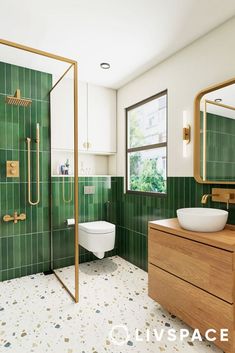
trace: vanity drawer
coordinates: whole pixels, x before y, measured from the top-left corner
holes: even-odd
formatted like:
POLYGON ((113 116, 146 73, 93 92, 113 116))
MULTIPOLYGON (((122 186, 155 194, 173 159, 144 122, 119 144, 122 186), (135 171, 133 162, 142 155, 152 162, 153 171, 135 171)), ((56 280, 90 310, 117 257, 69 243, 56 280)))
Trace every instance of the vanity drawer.
POLYGON ((214 328, 218 333, 221 328, 229 330, 229 342, 219 342, 219 335, 215 335, 217 339, 214 343, 227 352, 233 352, 233 319, 234 305, 226 302, 188 283, 153 265, 149 264, 149 296, 156 301, 170 312, 181 319, 193 328, 198 328, 203 336, 207 329, 214 328))
POLYGON ((185 280, 230 303, 234 303, 233 283, 234 283, 233 260, 233 254, 232 252, 220 249, 181 237, 150 228, 148 242, 149 262, 185 280))

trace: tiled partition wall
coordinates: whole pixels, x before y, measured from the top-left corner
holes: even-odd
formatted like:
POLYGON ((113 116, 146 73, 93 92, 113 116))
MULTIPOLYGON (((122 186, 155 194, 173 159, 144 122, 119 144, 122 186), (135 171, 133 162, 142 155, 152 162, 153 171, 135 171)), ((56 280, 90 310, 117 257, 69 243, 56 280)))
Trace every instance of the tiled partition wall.
MULTIPOLYGON (((46 270, 50 268, 50 224, 49 220, 50 210, 49 198, 50 188, 50 171, 49 116, 49 100, 48 93, 52 83, 52 77, 48 74, 0 62, 0 281, 46 270), (41 140, 40 151, 40 159, 41 201, 39 205, 32 207, 27 201, 27 154, 26 137, 31 137, 34 141, 37 121, 40 125, 41 140), (32 99, 32 105, 26 108, 17 106, 7 105, 5 101, 7 95, 14 95, 17 88, 21 89, 21 96, 32 99), (6 160, 18 160, 20 164, 20 178, 6 178, 6 160), (26 214, 27 219, 16 224, 12 222, 3 223, 3 216, 7 214, 12 215, 15 211, 26 214)), ((33 167, 32 177, 35 181, 35 144, 32 140, 32 157, 33 167)), ((32 197, 36 197, 34 191, 32 197)), ((33 188, 35 191, 35 182, 33 188)))
MULTIPOLYGON (((211 186, 196 183, 193 177, 169 177, 167 194, 165 197, 124 194, 124 177, 79 177, 79 222, 84 222, 98 220, 107 220, 115 224, 117 229, 116 240, 116 246, 113 252, 107 253, 106 256, 117 254, 143 269, 147 270, 147 233, 148 221, 153 220, 176 217, 176 209, 183 207, 190 207, 201 206, 201 198, 203 194, 211 192, 211 186), (84 195, 84 185, 89 186, 95 186, 95 195, 84 195), (108 214, 106 206, 108 201, 110 201, 110 208, 108 214)), ((64 225, 65 218, 73 218, 73 208, 63 201, 63 183, 61 178, 53 178, 53 191, 52 195, 53 205, 53 235, 54 263, 55 267, 62 267, 73 263, 73 256, 74 252, 72 231, 64 225)), ((80 247, 80 262, 90 261, 95 259, 94 255, 80 247)), ((229 218, 229 223, 235 223, 235 205, 230 205, 229 218)), ((64 190, 64 197, 69 200, 69 181, 65 179, 64 190)), ((225 208, 225 204, 213 203, 209 200, 207 207, 214 207, 225 208)), ((222 187, 227 186, 215 185, 222 187)))
MULTIPOLYGON (((176 217, 176 209, 184 207, 201 207, 201 198, 203 194, 211 193, 211 185, 201 184, 196 183, 193 177, 169 177, 167 185, 167 193, 166 197, 136 195, 123 193, 123 188, 124 178, 120 177, 116 178, 117 185, 117 201, 116 205, 117 213, 117 254, 122 257, 143 269, 147 271, 147 247, 148 221, 176 217)), ((235 224, 235 205, 230 205, 228 223, 235 224)), ((225 204, 216 203, 209 200, 206 207, 226 208, 225 204)), ((215 185, 215 187, 226 187, 226 185, 215 185)), ((235 187, 235 184, 230 187, 235 187)))
MULTIPOLYGON (((54 268, 58 268, 74 264, 74 235, 73 227, 67 227, 65 223, 66 219, 74 218, 73 195, 73 178, 69 177, 52 177, 52 208, 53 250, 53 260, 54 268)), ((100 220, 106 220, 116 224, 116 179, 109 177, 79 177, 79 223, 100 220), (95 190, 94 194, 84 194, 84 186, 94 186, 95 190)), ((79 249, 79 263, 97 259, 94 255, 80 246, 79 249)), ((106 253, 106 256, 111 256, 117 253, 115 248, 113 251, 106 253)))

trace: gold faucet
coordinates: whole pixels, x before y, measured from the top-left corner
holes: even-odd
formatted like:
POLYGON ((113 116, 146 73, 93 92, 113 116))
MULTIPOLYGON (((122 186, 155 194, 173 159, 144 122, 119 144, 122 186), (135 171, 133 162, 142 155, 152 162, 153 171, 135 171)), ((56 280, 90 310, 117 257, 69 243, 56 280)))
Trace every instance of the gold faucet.
POLYGON ((6 214, 3 218, 3 221, 6 222, 13 221, 15 225, 16 224, 18 223, 18 221, 22 221, 26 219, 26 214, 23 213, 18 216, 18 213, 16 212, 15 211, 13 216, 7 215, 6 214))
POLYGON ((204 204, 206 204, 209 197, 219 196, 219 194, 204 194, 201 199, 201 203, 204 204))
POLYGON ((204 194, 202 197, 201 202, 202 204, 206 204, 209 197, 220 197, 220 200, 218 201, 225 202, 226 202, 227 206, 227 209, 229 209, 229 204, 230 200, 234 199, 234 194, 227 193, 225 194, 204 194))

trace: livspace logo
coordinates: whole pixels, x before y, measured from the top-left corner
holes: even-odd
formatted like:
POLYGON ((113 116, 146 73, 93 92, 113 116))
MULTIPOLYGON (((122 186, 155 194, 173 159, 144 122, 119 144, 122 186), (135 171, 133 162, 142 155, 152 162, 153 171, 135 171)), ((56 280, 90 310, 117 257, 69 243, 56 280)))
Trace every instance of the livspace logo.
MULTIPOLYGON (((178 341, 182 341, 190 338, 191 342, 203 340, 202 336, 199 331, 199 329, 195 329, 191 335, 190 331, 186 329, 181 329, 177 331, 173 329, 159 329, 161 330, 153 329, 154 330, 146 329, 144 332, 138 329, 135 329, 131 332, 126 325, 120 325, 122 324, 113 326, 109 333, 109 338, 111 342, 115 345, 121 346, 128 343, 131 339, 131 342, 148 342, 154 338, 156 342, 159 342, 166 339, 171 342, 178 341)), ((229 329, 224 329, 216 330, 212 328, 205 332, 204 336, 208 341, 213 342, 217 340, 223 342, 228 341, 229 329)))

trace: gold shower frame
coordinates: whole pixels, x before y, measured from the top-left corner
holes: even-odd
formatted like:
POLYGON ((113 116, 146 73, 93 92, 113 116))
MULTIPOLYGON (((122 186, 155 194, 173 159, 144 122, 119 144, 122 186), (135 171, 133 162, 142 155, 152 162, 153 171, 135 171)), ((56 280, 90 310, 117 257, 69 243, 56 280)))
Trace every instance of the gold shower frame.
POLYGON ((73 68, 74 78, 74 206, 75 210, 74 214, 75 220, 74 232, 75 260, 75 294, 72 293, 55 272, 56 271, 52 270, 56 277, 61 283, 66 290, 76 303, 78 302, 79 298, 79 258, 78 225, 78 65, 77 61, 64 57, 44 51, 13 42, 2 39, 0 39, 0 44, 17 49, 46 57, 52 59, 70 64, 69 67, 55 84, 50 91, 51 92, 57 85, 71 68, 73 68))

